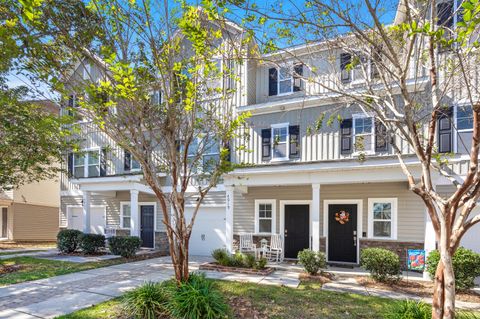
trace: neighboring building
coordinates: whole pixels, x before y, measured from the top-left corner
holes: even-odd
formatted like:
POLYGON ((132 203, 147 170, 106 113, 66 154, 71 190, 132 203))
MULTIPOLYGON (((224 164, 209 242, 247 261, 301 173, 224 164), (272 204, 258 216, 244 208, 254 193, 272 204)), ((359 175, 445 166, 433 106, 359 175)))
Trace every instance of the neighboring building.
MULTIPOLYGON (((15 241, 55 241, 59 228, 59 212, 60 200, 58 192, 60 185, 59 176, 56 179, 48 180, 27 184, 17 188, 4 192, 0 192, 0 239, 15 241)), ((48 101, 41 100, 34 102, 41 105, 46 111, 57 114, 59 113, 59 108, 54 104, 48 101)))
MULTIPOLYGON (((360 250, 367 247, 383 247, 397 252, 403 259, 407 249, 435 249, 435 236, 424 205, 420 198, 408 189, 406 179, 392 150, 390 138, 373 117, 352 106, 341 111, 343 120, 341 124, 336 121, 330 126, 324 125, 313 131, 308 129, 324 113, 328 114, 342 106, 337 97, 311 82, 292 75, 291 69, 307 78, 313 76, 305 66, 283 60, 280 68, 274 64, 256 62, 261 59, 250 59, 241 66, 237 112, 250 111, 252 115, 246 128, 249 132, 247 141, 233 141, 232 145, 246 144, 247 152, 235 152, 232 157, 233 162, 251 164, 245 168, 237 169, 225 176, 224 183, 211 191, 205 200, 196 219, 191 241, 190 254, 209 255, 214 248, 225 247, 231 252, 240 233, 253 233, 257 241, 275 234, 283 234, 285 258, 295 258, 300 250, 307 248, 326 252, 329 262, 358 264, 360 250), (361 138, 364 142, 362 150, 356 149, 356 141, 361 138), (358 159, 361 154, 367 157, 364 161, 358 159)), ((117 233, 139 235, 146 247, 164 248, 165 232, 161 220, 160 208, 152 191, 143 181, 138 163, 90 124, 84 123, 84 156, 69 156, 69 168, 75 178, 62 177, 60 226, 95 232, 104 232, 106 228, 114 228, 117 233)), ((462 174, 468 165, 465 147, 461 147, 458 138, 471 135, 472 128, 467 119, 473 117, 470 106, 458 104, 460 93, 452 103, 452 111, 446 118, 442 118, 438 138, 439 151, 454 154, 449 160, 453 169, 462 174), (462 128, 454 131, 452 124, 462 128)), ((357 70, 345 70, 346 53, 327 51, 320 43, 308 47, 295 47, 290 50, 298 56, 307 55, 311 64, 324 68, 325 80, 334 79, 344 85, 354 88, 363 85, 357 70), (337 57, 331 62, 331 55, 337 57)), ((463 244, 480 252, 480 243, 468 234, 463 244)), ((428 84, 426 73, 412 83, 412 90, 428 84)), ((435 182, 437 188, 447 191, 452 186, 445 180, 439 177, 435 182)), ((412 153, 404 159, 414 170, 420 165, 412 153)), ((396 144, 401 145, 405 154, 411 153, 408 145, 397 136, 396 144)), ((279 59, 283 54, 270 54, 262 57, 263 61, 279 59)), ((196 199, 193 195, 187 199, 187 217, 196 199)), ((86 63, 81 63, 75 73, 81 77, 86 63)))

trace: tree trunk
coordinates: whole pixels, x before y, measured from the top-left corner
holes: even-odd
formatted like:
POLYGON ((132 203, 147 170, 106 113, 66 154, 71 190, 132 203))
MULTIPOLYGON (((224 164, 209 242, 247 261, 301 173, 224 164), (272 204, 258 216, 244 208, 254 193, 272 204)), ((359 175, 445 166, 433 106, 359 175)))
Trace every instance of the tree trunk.
POLYGON ((455 318, 455 280, 452 261, 452 254, 447 250, 440 250, 441 257, 435 273, 434 289, 432 311, 432 319, 451 319, 455 318))

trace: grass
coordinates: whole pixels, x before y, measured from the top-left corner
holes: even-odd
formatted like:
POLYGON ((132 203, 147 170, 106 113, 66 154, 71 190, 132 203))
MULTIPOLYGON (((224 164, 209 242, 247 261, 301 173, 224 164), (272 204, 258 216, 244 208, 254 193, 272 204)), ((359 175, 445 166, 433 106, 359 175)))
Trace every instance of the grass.
POLYGON ((17 265, 21 266, 21 269, 14 272, 2 274, 0 276, 0 286, 18 283, 51 277, 86 270, 128 262, 128 259, 121 258, 95 262, 81 263, 74 263, 70 262, 49 260, 25 256, 23 257, 17 257, 1 260, 0 261, 0 265, 17 265))
MULTIPOLYGON (((219 288, 227 298, 242 297, 252 304, 252 306, 262 313, 261 318, 277 319, 318 318, 383 318, 383 312, 395 301, 387 299, 350 294, 329 292, 320 290, 320 285, 311 283, 303 283, 299 289, 224 281, 216 281, 219 288)), ((120 299, 115 299, 59 318, 64 319, 105 319, 118 318, 118 311, 120 304, 120 299)))

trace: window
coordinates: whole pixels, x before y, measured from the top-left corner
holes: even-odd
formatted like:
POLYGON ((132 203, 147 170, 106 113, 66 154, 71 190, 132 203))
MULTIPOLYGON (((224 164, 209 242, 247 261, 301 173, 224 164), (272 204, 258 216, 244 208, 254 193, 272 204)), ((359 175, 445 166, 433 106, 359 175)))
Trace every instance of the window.
POLYGON ((376 238, 397 239, 397 231, 396 227, 397 221, 397 198, 368 198, 369 214, 368 218, 369 222, 369 226, 368 233, 370 238, 376 238))
MULTIPOLYGON (((340 60, 341 80, 343 83, 358 82, 363 82, 365 79, 365 73, 372 78, 379 78, 378 68, 374 60, 369 59, 363 54, 357 53, 353 56, 349 53, 340 53, 340 60)), ((372 55, 374 59, 378 63, 381 58, 380 54, 376 52, 373 52, 372 55)))
POLYGON ((91 77, 91 64, 88 62, 84 64, 83 73, 83 80, 89 80, 91 77))
POLYGON ((73 157, 73 175, 75 178, 94 177, 100 176, 100 150, 90 150, 80 153, 75 153, 73 157))
POLYGON ((122 203, 121 204, 121 228, 130 228, 131 226, 130 222, 131 220, 131 207, 130 202, 124 202, 122 203))
POLYGON ((141 165, 140 164, 130 152, 126 150, 124 150, 124 171, 137 171, 141 169, 141 165))
POLYGON ((269 96, 282 95, 289 94, 295 92, 301 91, 303 88, 303 83, 302 79, 303 73, 303 64, 294 64, 290 63, 283 66, 276 68, 270 68, 268 73, 269 75, 269 96))
POLYGON ((276 200, 255 200, 255 233, 263 234, 263 233, 267 234, 271 234, 275 233, 275 224, 276 204, 276 200))
POLYGON ((272 136, 273 140, 272 147, 272 159, 277 160, 285 160, 289 158, 289 142, 288 144, 289 138, 289 126, 288 122, 283 124, 272 125, 272 136))
POLYGON ((374 118, 370 116, 363 114, 357 114, 353 116, 353 124, 354 146, 355 152, 359 152, 374 153, 374 127, 373 122, 374 118))
POLYGON ((192 169, 192 171, 195 171, 207 173, 213 171, 217 165, 220 160, 220 148, 218 143, 216 140, 206 139, 208 138, 202 139, 194 139, 191 143, 188 150, 188 160, 191 161, 198 160, 194 157, 201 156, 196 164, 192 169), (208 145, 202 146, 201 143, 208 143, 208 145), (201 151, 201 154, 197 153, 201 151))
POLYGON ((150 93, 150 100, 152 104, 156 105, 160 105, 162 101, 162 95, 160 90, 155 90, 150 93))
POLYGON ((214 170, 217 164, 220 160, 220 152, 218 143, 215 141, 210 141, 209 145, 206 146, 204 150, 203 159, 203 171, 206 172, 210 172, 214 170))
POLYGON ((461 105, 455 107, 456 121, 456 145, 457 153, 469 154, 472 142, 473 130, 473 111, 471 105, 461 105))

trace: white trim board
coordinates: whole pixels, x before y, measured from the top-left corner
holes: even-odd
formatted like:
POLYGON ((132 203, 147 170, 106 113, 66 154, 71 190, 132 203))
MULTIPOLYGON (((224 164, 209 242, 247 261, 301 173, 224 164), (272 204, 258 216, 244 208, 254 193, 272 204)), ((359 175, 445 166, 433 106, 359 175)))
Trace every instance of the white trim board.
POLYGON ((284 255, 285 251, 285 239, 284 235, 285 227, 285 206, 288 205, 309 205, 309 248, 311 249, 312 244, 312 240, 311 236, 312 232, 312 200, 280 200, 280 226, 279 233, 281 234, 282 238, 282 252, 284 255))
POLYGON ((360 240, 362 237, 363 232, 362 228, 363 222, 363 199, 346 199, 344 200, 324 200, 323 211, 323 235, 325 238, 325 249, 327 262, 330 262, 328 255, 328 224, 329 220, 328 215, 328 209, 330 204, 357 204, 357 246, 356 244, 357 250, 357 264, 359 263, 360 255, 360 240))

